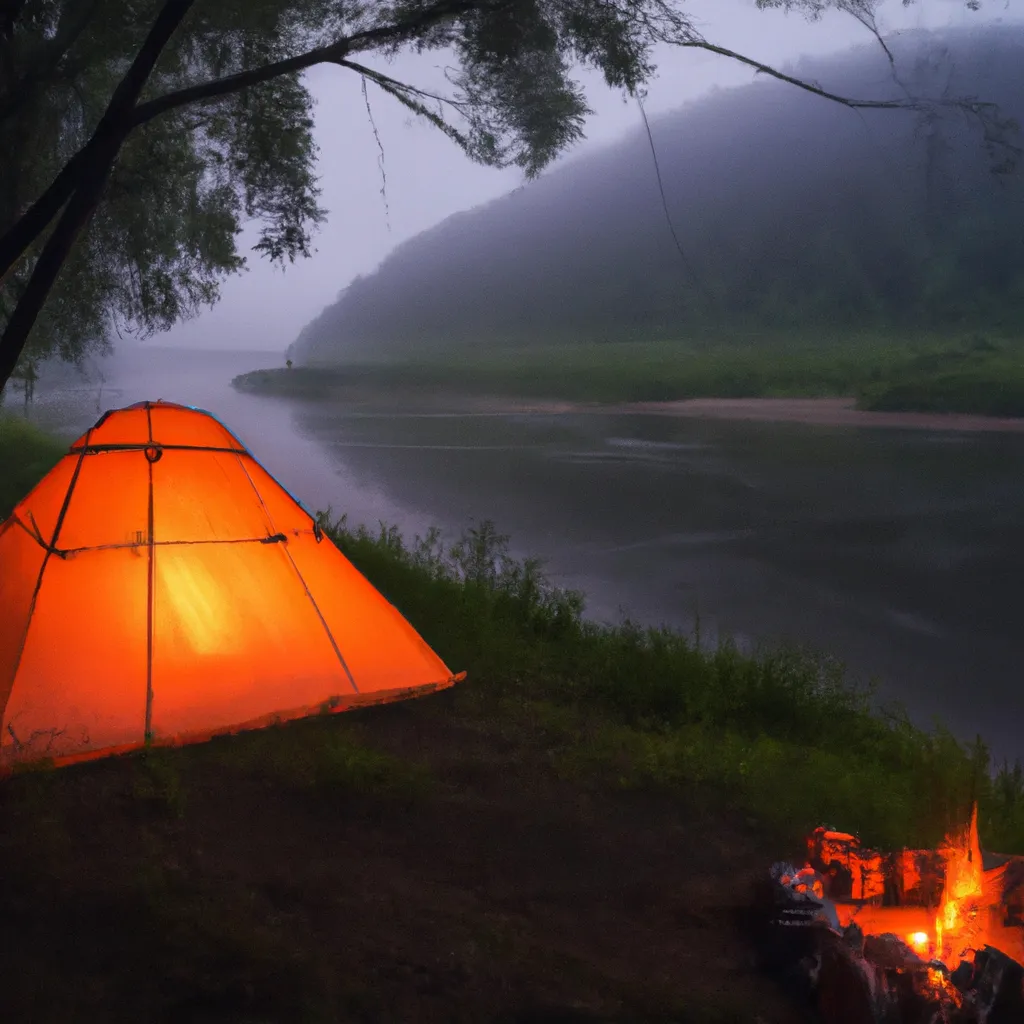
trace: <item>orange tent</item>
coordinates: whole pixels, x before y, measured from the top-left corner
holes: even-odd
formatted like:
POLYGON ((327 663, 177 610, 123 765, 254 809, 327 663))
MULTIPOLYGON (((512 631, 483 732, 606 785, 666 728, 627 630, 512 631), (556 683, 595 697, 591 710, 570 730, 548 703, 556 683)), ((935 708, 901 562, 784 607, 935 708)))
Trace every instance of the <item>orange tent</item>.
POLYGON ((0 526, 0 768, 45 757, 64 763, 152 744, 178 744, 303 716, 415 696, 452 685, 457 679, 410 625, 322 533, 316 523, 222 423, 206 412, 170 403, 146 401, 102 416, 0 526))

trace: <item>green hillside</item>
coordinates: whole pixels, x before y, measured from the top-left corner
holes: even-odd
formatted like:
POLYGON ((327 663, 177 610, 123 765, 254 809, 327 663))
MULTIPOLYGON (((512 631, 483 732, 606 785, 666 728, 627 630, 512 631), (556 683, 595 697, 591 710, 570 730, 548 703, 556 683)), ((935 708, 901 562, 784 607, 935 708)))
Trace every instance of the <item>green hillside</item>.
MULTIPOLYGON (((684 248, 685 264, 673 244, 659 196, 646 137, 639 131, 601 152, 575 160, 508 197, 454 217, 398 247, 373 274, 356 280, 302 332, 290 351, 298 363, 349 363, 381 358, 437 362, 456 349, 459 362, 489 363, 488 349, 661 342, 699 348, 711 341, 744 349, 780 339, 828 339, 833 349, 812 372, 799 361, 773 374, 746 364, 771 361, 751 355, 727 393, 829 392, 854 384, 866 403, 1017 407, 1020 370, 1014 342, 1024 326, 1024 174, 1000 165, 1022 139, 1009 128, 986 146, 981 122, 956 110, 929 119, 903 111, 850 111, 776 82, 717 92, 652 123, 671 219, 684 248), (868 334, 873 346, 898 348, 903 379, 854 380, 873 369, 872 359, 855 358, 861 370, 847 372, 833 350, 868 334), (979 331, 999 352, 972 351, 970 366, 953 366, 945 352, 969 348, 979 331), (991 371, 1007 382, 1013 396, 980 397, 991 371), (913 360, 922 355, 940 362, 930 368, 913 360)), ((945 35, 905 34, 893 42, 903 81, 922 94, 976 95, 999 102, 1001 117, 1024 114, 1024 87, 1018 70, 1024 46, 1024 28, 1000 26, 945 35)), ((881 99, 895 90, 882 51, 873 46, 792 69, 844 94, 881 99)), ((707 390, 707 375, 690 356, 685 387, 673 382, 677 367, 660 384, 673 395, 707 390)), ((518 373, 534 392, 539 385, 517 360, 518 373)), ((592 365, 616 362, 610 353, 592 365)))

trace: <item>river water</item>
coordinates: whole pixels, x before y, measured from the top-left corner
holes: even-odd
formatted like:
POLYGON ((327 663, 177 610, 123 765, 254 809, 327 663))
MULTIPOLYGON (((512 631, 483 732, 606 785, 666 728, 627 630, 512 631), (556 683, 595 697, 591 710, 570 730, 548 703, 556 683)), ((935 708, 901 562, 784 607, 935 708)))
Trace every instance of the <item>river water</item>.
POLYGON ((449 536, 487 518, 512 539, 513 552, 545 558, 552 581, 586 591, 588 615, 604 622, 630 618, 691 631, 698 613, 703 637, 726 631, 744 645, 792 639, 837 654, 857 680, 877 679, 882 697, 901 699, 921 725, 940 715, 965 740, 981 732, 998 757, 1024 757, 1024 596, 1024 435, 813 426, 597 413, 503 414, 414 409, 398 401, 342 407, 238 393, 229 385, 233 375, 281 361, 265 353, 176 351, 146 347, 123 352, 88 383, 66 373, 43 378, 30 416, 68 434, 89 426, 102 410, 146 398, 182 401, 214 411, 307 508, 347 512, 351 522, 394 522, 410 535, 436 524, 449 536))

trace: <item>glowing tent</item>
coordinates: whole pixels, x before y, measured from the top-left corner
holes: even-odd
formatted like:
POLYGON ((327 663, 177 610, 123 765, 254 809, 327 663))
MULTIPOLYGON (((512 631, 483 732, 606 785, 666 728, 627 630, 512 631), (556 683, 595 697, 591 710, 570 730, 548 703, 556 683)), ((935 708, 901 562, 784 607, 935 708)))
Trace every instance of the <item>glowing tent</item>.
POLYGON ((42 757, 64 763, 145 745, 185 743, 307 715, 416 696, 448 686, 458 680, 403 617, 336 548, 312 519, 232 433, 208 413, 171 403, 145 402, 105 414, 0 525, 0 769, 42 757))

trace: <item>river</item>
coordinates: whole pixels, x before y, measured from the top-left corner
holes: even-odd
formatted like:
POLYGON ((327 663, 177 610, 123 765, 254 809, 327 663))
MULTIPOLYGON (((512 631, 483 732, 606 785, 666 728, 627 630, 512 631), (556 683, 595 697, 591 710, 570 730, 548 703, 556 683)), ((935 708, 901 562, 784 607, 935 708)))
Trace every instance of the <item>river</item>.
POLYGON ((416 409, 394 401, 343 408, 239 393, 229 383, 236 374, 281 361, 267 353, 177 351, 146 346, 127 350, 102 364, 103 380, 83 381, 66 372, 43 376, 30 417, 69 434, 91 425, 101 410, 148 398, 181 401, 214 411, 307 508, 347 512, 351 522, 391 522, 412 535, 436 523, 448 536, 487 518, 511 538, 514 553, 542 557, 554 582, 585 591, 589 616, 607 622, 630 618, 691 631, 698 613, 703 637, 727 632, 745 646, 788 639, 837 654, 857 680, 878 679, 882 697, 901 699, 921 725, 940 715, 965 740, 981 732, 998 757, 1024 757, 1024 597, 1024 435, 752 423, 616 413, 478 413, 416 409))

